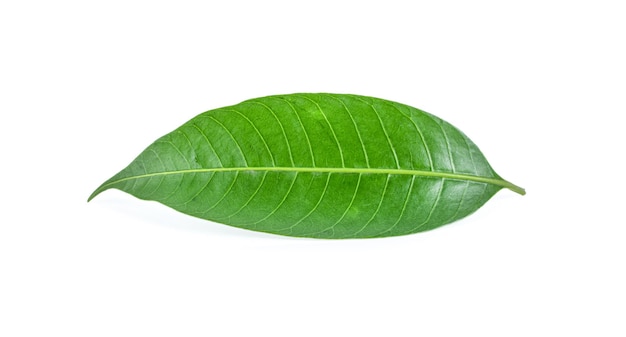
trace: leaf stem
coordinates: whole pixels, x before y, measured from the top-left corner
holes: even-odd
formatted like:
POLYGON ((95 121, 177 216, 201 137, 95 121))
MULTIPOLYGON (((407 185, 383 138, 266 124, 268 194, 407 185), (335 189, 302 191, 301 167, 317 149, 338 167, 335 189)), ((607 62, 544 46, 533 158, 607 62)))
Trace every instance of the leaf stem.
POLYGON ((525 189, 510 182, 505 180, 501 180, 506 184, 502 185, 502 186, 510 190, 523 196, 523 195, 527 194, 526 193, 525 189))

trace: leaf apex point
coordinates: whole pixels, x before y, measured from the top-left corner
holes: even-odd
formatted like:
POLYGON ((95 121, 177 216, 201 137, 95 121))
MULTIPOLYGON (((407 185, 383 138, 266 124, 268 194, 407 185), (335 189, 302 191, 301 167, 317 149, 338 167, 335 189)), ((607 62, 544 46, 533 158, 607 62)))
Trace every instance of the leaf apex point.
POLYGON ((88 197, 87 202, 89 202, 93 199, 99 194, 103 191, 99 189, 101 188, 99 188, 97 189, 88 197))

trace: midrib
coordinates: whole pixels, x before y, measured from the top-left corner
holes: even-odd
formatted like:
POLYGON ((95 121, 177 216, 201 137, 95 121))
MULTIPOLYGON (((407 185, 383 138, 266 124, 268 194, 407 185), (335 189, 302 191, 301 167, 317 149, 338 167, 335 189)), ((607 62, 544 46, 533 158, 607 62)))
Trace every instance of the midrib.
POLYGON ((289 172, 326 173, 362 174, 409 175, 453 179, 487 183, 507 188, 519 194, 525 194, 524 189, 505 180, 465 174, 430 171, 399 169, 375 168, 339 168, 331 167, 327 168, 319 167, 222 167, 224 168, 190 169, 151 173, 123 178, 102 185, 100 189, 105 189, 109 186, 129 180, 147 178, 157 176, 196 173, 223 172, 254 171, 289 172))

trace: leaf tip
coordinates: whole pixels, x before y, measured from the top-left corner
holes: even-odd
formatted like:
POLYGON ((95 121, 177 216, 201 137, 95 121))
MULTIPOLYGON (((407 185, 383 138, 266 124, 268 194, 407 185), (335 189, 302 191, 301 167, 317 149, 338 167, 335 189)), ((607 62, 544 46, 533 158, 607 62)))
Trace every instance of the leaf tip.
POLYGON ((95 199, 95 195, 96 197, 98 193, 94 192, 88 197, 87 202, 90 202, 94 197, 95 199))
POLYGON ((87 202, 89 202, 106 189, 101 186, 100 186, 88 197, 87 202))

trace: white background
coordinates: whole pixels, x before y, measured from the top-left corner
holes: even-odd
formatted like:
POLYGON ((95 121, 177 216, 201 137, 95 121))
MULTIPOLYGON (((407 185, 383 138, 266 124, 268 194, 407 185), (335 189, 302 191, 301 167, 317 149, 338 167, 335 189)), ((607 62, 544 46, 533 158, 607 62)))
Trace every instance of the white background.
POLYGON ((314 2, 278 1, 137 2, 131 1, 3 1, 0 7, 0 173, 0 336, 626 336, 626 231, 624 217, 624 114, 626 110, 626 12, 617 1, 520 1, 344 2, 319 0, 314 2), (427 233, 384 239, 333 241, 289 238, 250 232, 189 217, 152 202, 141 201, 116 190, 107 191, 88 204, 85 199, 101 183, 128 164, 146 145, 199 113, 259 96, 297 92, 329 92, 362 94, 394 100, 426 110, 454 124, 475 141, 500 175, 528 189, 525 197, 504 190, 469 218, 427 233))

